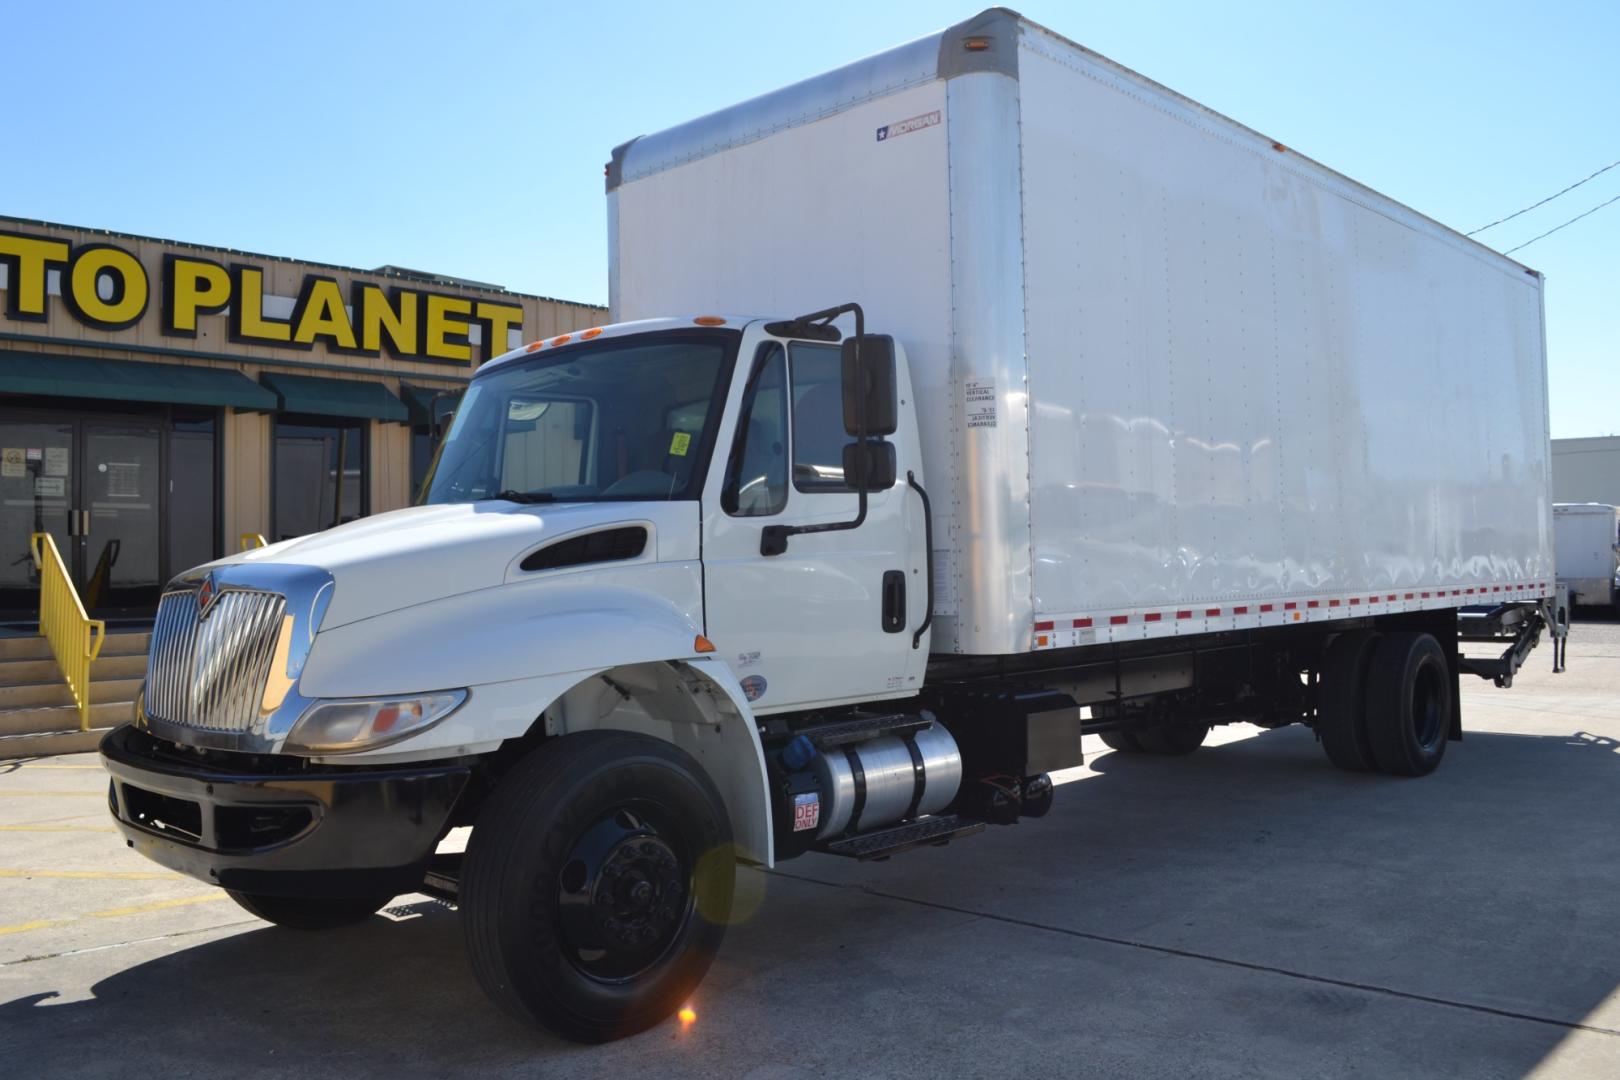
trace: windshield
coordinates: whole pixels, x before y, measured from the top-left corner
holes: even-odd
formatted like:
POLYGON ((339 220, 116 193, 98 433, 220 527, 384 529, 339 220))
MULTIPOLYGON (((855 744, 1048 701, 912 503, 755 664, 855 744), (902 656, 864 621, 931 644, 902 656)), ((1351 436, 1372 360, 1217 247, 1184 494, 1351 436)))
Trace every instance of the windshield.
POLYGON ((550 351, 474 379, 463 398, 422 488, 421 503, 440 504, 502 497, 519 501, 579 501, 609 499, 695 499, 699 496, 740 334, 735 331, 680 330, 640 335, 550 351))

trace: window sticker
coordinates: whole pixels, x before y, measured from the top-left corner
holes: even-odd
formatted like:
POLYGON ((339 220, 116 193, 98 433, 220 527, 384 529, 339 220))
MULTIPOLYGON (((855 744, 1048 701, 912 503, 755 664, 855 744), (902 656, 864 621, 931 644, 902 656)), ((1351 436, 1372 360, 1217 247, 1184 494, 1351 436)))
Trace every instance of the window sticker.
POLYGON ((0 451, 0 476, 11 478, 24 477, 27 473, 23 448, 13 448, 7 447, 0 451))
POLYGON ((687 456, 691 441, 691 436, 688 432, 676 431, 673 436, 668 453, 673 456, 687 456))
POLYGON ((993 378, 966 379, 963 384, 964 414, 965 426, 969 428, 985 428, 997 426, 997 405, 996 384, 993 378))
POLYGON ((45 447, 44 452, 44 475, 65 477, 68 473, 70 462, 70 453, 68 447, 45 447))

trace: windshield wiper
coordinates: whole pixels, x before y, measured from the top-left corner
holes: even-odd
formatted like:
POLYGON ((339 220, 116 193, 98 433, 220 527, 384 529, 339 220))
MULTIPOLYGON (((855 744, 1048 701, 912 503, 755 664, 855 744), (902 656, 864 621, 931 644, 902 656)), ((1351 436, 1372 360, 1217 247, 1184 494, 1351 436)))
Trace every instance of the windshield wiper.
POLYGON ((553 493, 541 491, 524 492, 513 490, 503 490, 490 497, 491 499, 509 501, 522 504, 551 503, 556 501, 556 497, 553 493))

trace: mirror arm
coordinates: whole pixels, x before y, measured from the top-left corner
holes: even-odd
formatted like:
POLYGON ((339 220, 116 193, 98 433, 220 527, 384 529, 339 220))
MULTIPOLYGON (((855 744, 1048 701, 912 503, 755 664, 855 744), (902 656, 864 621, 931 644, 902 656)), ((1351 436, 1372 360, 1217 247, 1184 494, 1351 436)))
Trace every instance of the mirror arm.
MULTIPOLYGON (((858 507, 856 516, 851 521, 802 526, 778 525, 765 526, 761 533, 760 552, 761 556, 775 556, 786 552, 788 537, 795 535, 858 529, 865 521, 868 511, 868 497, 864 481, 858 485, 858 507)), ((854 315, 856 342, 855 349, 857 378, 864 385, 865 368, 860 343, 864 336, 864 311, 858 303, 852 302, 802 316, 792 322, 809 324, 828 323, 846 312, 854 315)), ((866 463, 867 435, 865 417, 862 415, 856 437, 861 462, 866 463)))

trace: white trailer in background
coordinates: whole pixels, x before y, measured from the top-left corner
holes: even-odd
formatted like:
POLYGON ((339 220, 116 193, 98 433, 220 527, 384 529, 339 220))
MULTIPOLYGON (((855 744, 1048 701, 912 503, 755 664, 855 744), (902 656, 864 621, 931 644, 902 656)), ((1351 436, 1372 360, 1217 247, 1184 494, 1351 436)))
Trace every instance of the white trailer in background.
POLYGON ((1554 529, 1557 585, 1568 590, 1570 606, 1609 606, 1620 612, 1620 507, 1600 503, 1559 503, 1554 505, 1554 529))
POLYGON ((616 149, 608 169, 612 304, 619 322, 529 343, 477 372, 436 455, 420 506, 232 557, 181 575, 164 593, 135 722, 104 741, 115 816, 132 845, 161 863, 222 886, 261 917, 313 929, 366 917, 397 892, 421 888, 459 903, 478 979, 510 1014, 585 1041, 640 1031, 680 1008, 707 968, 729 921, 735 857, 769 864, 813 851, 872 860, 1045 814, 1054 799, 1050 771, 1079 764, 1083 731, 1124 752, 1188 754, 1216 723, 1309 724, 1337 767, 1413 777, 1431 772, 1462 729, 1457 680, 1470 673, 1507 685, 1548 624, 1555 626, 1541 279, 1535 272, 1073 43, 999 8, 911 44, 616 149), (465 856, 435 854, 447 830, 472 825, 465 856), (1493 656, 1462 656, 1459 641, 1493 642, 1493 656))

